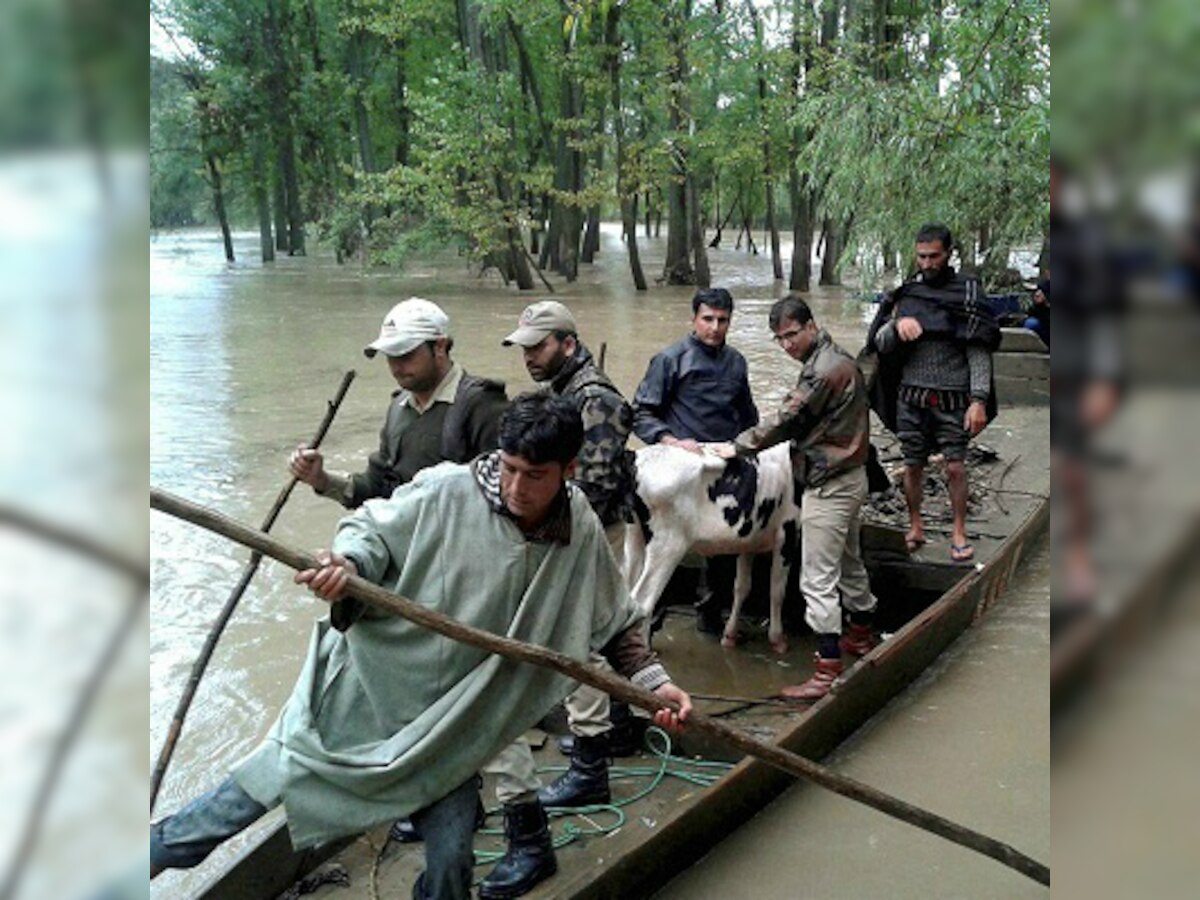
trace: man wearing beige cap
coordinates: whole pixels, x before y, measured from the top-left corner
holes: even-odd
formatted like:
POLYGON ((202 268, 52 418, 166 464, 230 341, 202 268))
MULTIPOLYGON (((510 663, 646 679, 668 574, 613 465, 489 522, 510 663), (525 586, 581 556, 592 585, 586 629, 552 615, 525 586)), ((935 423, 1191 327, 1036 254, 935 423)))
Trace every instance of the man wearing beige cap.
MULTIPOLYGON (((576 323, 569 309, 559 301, 545 300, 529 305, 521 314, 517 328, 501 342, 506 346, 521 346, 527 371, 548 392, 573 400, 579 409, 584 423, 584 437, 572 481, 581 489, 599 518, 618 565, 623 557, 626 522, 632 519, 634 476, 631 453, 625 447, 632 425, 632 410, 617 388, 598 366, 577 333, 576 323)), ((607 694, 583 684, 565 700, 573 739, 563 740, 571 757, 570 769, 538 794, 545 806, 574 807, 610 802, 608 756, 632 754, 636 749, 634 722, 627 704, 609 701, 607 694)))
POLYGON ((395 305, 385 317, 378 338, 363 350, 368 359, 382 353, 399 388, 393 393, 380 436, 380 447, 369 456, 366 470, 353 475, 326 471, 320 451, 300 446, 291 455, 288 468, 297 479, 311 485, 315 491, 353 510, 369 499, 390 496, 395 488, 410 481, 418 471, 444 461, 465 462, 497 446, 498 420, 508 404, 503 383, 467 374, 449 355, 453 345, 447 314, 432 302, 414 297, 395 305))

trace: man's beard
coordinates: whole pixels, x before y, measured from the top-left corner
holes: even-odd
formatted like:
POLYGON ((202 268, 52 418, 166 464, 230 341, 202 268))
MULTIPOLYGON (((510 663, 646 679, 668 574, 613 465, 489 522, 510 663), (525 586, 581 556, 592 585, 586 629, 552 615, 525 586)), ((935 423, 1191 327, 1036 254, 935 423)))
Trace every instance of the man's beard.
POLYGON ((531 376, 537 383, 542 383, 553 381, 562 370, 567 360, 566 354, 561 351, 544 366, 539 366, 529 372, 531 376))
POLYGON ((920 280, 924 283, 936 286, 942 284, 948 279, 950 271, 949 265, 945 265, 935 270, 927 270, 920 273, 920 280))

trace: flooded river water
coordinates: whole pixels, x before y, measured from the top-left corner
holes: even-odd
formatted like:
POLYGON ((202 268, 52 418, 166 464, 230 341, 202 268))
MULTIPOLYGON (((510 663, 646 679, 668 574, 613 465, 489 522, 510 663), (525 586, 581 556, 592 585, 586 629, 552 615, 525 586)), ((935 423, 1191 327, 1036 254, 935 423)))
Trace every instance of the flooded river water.
MULTIPOLYGON (((1005 842, 1043 862, 1050 864, 1049 553, 1046 539, 1022 561, 1022 569, 997 607, 956 641, 927 671, 823 762, 831 768, 1005 842)), ((947 898, 1011 900, 1047 897, 1048 890, 992 861, 815 786, 800 784, 789 790, 656 896, 654 900, 752 897, 763 900, 891 898, 947 898)))

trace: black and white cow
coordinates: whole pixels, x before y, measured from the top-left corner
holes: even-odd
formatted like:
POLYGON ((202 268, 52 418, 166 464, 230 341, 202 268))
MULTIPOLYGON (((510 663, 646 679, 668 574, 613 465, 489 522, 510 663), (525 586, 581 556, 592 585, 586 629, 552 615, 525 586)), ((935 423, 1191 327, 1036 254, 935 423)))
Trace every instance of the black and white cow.
POLYGON ((787 442, 760 453, 755 460, 741 457, 728 460, 712 455, 700 455, 675 447, 655 445, 637 451, 637 486, 639 523, 628 528, 625 549, 624 574, 632 596, 649 618, 674 569, 690 550, 702 555, 739 554, 732 611, 721 642, 733 647, 740 610, 750 590, 753 554, 772 551, 769 640, 776 653, 786 652, 787 642, 782 630, 781 611, 788 571, 796 556, 799 512, 787 442))

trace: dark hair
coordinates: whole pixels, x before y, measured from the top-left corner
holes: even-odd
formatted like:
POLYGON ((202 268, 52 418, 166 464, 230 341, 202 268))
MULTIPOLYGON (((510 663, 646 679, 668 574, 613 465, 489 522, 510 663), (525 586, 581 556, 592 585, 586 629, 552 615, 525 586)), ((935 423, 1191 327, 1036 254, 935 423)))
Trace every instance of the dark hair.
POLYGON ((560 343, 568 337, 575 337, 578 342, 577 332, 563 329, 554 329, 551 333, 560 343))
POLYGON ((946 225, 939 223, 927 223, 917 231, 915 243, 929 243, 940 240, 945 251, 949 252, 953 245, 951 232, 946 225))
POLYGON ((694 315, 698 313, 701 305, 706 305, 715 310, 722 310, 732 313, 734 308, 734 301, 729 291, 723 288, 699 289, 695 294, 692 301, 692 310, 694 315))
POLYGON ((793 320, 800 326, 804 326, 814 318, 807 302, 799 294, 789 293, 773 304, 769 311, 768 318, 769 327, 773 331, 777 331, 784 321, 793 320))
POLYGON ((499 446, 504 452, 521 458, 534 465, 555 462, 565 465, 578 455, 583 439, 583 423, 578 407, 571 399, 543 392, 531 392, 516 397, 502 417, 499 428, 499 446))

